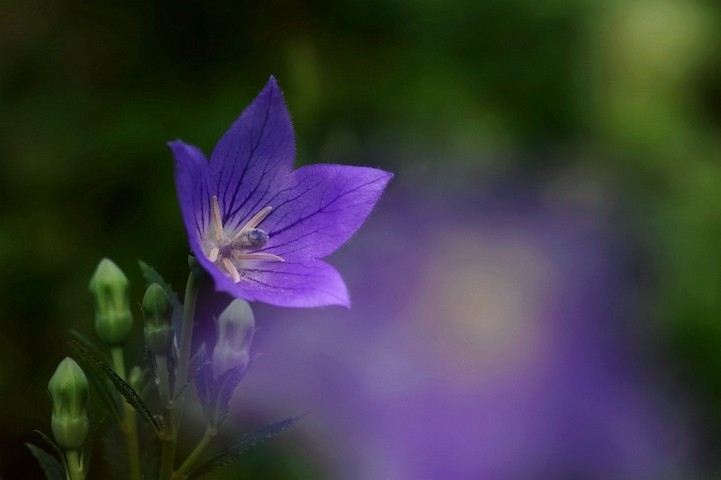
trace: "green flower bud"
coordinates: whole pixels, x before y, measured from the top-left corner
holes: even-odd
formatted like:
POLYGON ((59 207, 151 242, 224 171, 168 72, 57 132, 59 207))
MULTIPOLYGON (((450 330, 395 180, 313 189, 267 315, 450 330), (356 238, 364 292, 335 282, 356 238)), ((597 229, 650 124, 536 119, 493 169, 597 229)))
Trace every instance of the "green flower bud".
POLYGON ((128 289, 129 283, 126 277, 116 264, 108 259, 103 259, 99 264, 89 284, 90 291, 93 296, 96 310, 95 329, 101 340, 109 347, 120 347, 126 343, 131 332, 133 321, 130 309, 128 289))
POLYGON ((144 337, 147 348, 155 355, 168 355, 171 349, 174 336, 174 332, 172 324, 173 305, 165 290, 157 284, 151 284, 146 291, 142 304, 142 310, 144 317, 144 337))
POLYGON ((250 359, 249 352, 255 330, 255 324, 254 315, 249 304, 245 300, 236 299, 222 312, 217 321, 218 338, 212 356, 212 360, 217 374, 236 367, 247 368, 250 359))
POLYGON ((53 408, 51 420, 51 426, 54 437, 59 446, 66 450, 78 450, 86 441, 89 431, 89 421, 87 413, 88 389, 88 381, 84 373, 75 361, 67 356, 58 366, 48 384, 48 389, 52 398, 53 408))

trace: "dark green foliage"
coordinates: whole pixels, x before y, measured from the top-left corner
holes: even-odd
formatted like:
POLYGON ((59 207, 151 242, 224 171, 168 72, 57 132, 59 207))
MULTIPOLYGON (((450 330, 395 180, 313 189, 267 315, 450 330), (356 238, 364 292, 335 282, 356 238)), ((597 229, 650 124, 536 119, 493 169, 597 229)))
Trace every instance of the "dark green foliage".
POLYGON ((112 480, 119 480, 128 479, 128 456, 127 445, 119 423, 112 422, 105 430, 101 440, 105 466, 109 466, 108 471, 109 475, 112 480))
MULTIPOLYGON (((108 411, 119 423, 122 417, 119 404, 118 405, 117 397, 109 387, 106 377, 102 374, 98 375, 98 369, 92 367, 92 364, 86 364, 83 358, 78 363, 81 365, 93 389, 97 394, 108 411)), ((99 359, 106 357, 89 339, 78 332, 71 330, 70 333, 72 335, 71 346, 76 342, 84 348, 89 354, 91 351, 94 358, 99 359)))
POLYGON ((189 474, 188 480, 199 478, 220 468, 230 464, 249 449, 262 443, 277 435, 291 426, 305 415, 301 415, 271 424, 243 437, 235 444, 223 450, 189 474))
POLYGON ((92 375, 104 376, 113 383, 116 389, 126 400, 153 428, 157 432, 161 431, 162 427, 159 421, 145 405, 141 398, 134 389, 115 373, 111 367, 94 355, 83 345, 75 339, 71 339, 70 344, 72 348, 79 358, 79 362, 86 372, 93 372, 92 375))
POLYGON ((26 445, 41 466, 47 480, 65 480, 65 473, 63 465, 53 456, 49 454, 44 450, 30 443, 26 443, 26 445))

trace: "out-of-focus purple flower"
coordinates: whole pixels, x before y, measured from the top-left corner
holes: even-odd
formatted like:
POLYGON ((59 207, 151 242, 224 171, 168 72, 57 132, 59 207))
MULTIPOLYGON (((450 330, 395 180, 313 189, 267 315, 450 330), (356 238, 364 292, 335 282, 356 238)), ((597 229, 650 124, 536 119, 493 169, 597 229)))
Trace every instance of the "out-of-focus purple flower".
POLYGON ((376 203, 392 175, 374 168, 334 165, 311 165, 292 170, 295 153, 294 137, 290 117, 275 79, 271 77, 266 86, 218 142, 208 161, 200 150, 177 140, 169 143, 176 160, 176 183, 179 201, 191 248, 201 264, 215 280, 216 289, 247 300, 256 300, 280 306, 310 307, 334 304, 349 306, 348 292, 343 279, 334 268, 320 259, 332 253, 352 236, 364 221, 376 203))
MULTIPOLYGON (((353 246, 337 257, 357 298, 353 312, 298 312, 304 321, 265 306, 257 312, 261 322, 255 350, 262 355, 244 382, 243 413, 263 416, 268 421, 293 413, 309 411, 313 414, 298 424, 304 457, 315 459, 323 473, 312 478, 407 480, 688 478, 682 474, 681 428, 667 397, 657 394, 625 334, 629 312, 622 310, 629 280, 624 271, 624 248, 602 220, 558 207, 550 207, 528 192, 479 202, 477 193, 442 192, 431 198, 425 185, 415 185, 402 197, 398 189, 353 246)), ((300 443, 291 438, 290 449, 300 443)))

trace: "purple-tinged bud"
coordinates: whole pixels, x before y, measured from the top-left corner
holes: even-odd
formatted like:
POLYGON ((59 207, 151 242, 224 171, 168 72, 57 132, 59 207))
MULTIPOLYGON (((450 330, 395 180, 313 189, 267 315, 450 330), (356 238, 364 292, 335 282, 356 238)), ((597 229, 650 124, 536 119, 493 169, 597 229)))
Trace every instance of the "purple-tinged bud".
POLYGON ((142 310, 144 318, 144 337, 147 348, 155 355, 169 355, 171 350, 174 336, 174 332, 172 323, 173 307, 172 302, 163 288, 157 284, 151 284, 146 291, 142 304, 142 310))
POLYGON ((247 368, 250 360, 250 348, 255 330, 255 324, 254 315, 248 302, 240 299, 235 299, 230 304, 220 315, 217 321, 218 338, 212 356, 213 365, 216 373, 221 373, 233 368, 239 367, 243 369, 247 368))
POLYGON ((89 431, 89 419, 87 413, 88 389, 88 381, 84 373, 75 361, 67 356, 58 366, 48 384, 48 389, 52 399, 53 409, 51 420, 51 426, 54 438, 59 446, 66 450, 78 450, 86 441, 89 431))
POLYGON ((102 341, 109 347, 121 347, 127 342, 132 329, 133 320, 129 305, 128 280, 118 266, 106 257, 99 264, 89 284, 89 288, 94 300, 96 312, 95 327, 96 332, 102 341))

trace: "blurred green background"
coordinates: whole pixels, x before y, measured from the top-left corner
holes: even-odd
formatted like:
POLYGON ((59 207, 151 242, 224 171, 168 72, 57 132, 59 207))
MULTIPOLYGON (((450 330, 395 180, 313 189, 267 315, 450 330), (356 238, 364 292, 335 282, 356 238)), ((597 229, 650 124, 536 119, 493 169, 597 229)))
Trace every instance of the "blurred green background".
POLYGON ((26 479, 38 473, 21 443, 35 440, 32 429, 47 430, 50 405, 45 392, 46 381, 67 350, 61 339, 69 327, 91 333, 92 306, 87 291, 88 279, 101 256, 113 257, 137 286, 143 284, 135 264, 139 257, 155 266, 177 287, 184 283, 187 243, 175 198, 172 158, 164 142, 179 137, 209 153, 215 142, 273 73, 278 79, 295 123, 299 163, 330 162, 377 166, 397 173, 393 185, 412 188, 415 178, 434 176, 438 189, 484 189, 500 178, 563 179, 563 195, 576 195, 591 208, 606 208, 620 230, 638 247, 638 334, 647 337, 661 377, 669 387, 685 393, 693 422, 700 426, 698 464, 704 472, 721 472, 721 56, 721 4, 692 0, 562 0, 348 1, 181 2, 29 0, 0 2, 0 432, 0 477, 27 467, 26 479))

